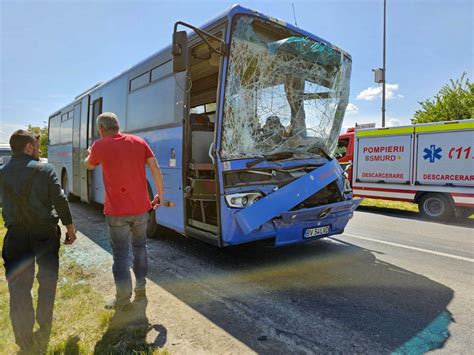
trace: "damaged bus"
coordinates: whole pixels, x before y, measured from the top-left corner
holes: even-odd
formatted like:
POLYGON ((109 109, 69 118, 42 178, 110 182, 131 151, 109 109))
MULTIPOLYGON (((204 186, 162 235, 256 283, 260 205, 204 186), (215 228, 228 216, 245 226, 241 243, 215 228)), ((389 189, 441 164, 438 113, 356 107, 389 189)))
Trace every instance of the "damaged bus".
MULTIPOLYGON (((119 115, 122 131, 142 136, 154 151, 162 170, 165 188, 163 206, 150 214, 148 233, 151 238, 162 226, 219 246, 235 245, 263 239, 272 239, 277 247, 342 233, 359 202, 352 199, 352 193, 344 172, 333 157, 348 100, 351 68, 351 58, 347 53, 326 41, 287 23, 239 6, 234 6, 218 18, 199 28, 180 22, 176 23, 171 46, 155 54, 108 82, 98 84, 77 96, 71 104, 51 115, 49 122, 49 156, 56 169, 66 193, 82 200, 104 203, 104 190, 100 168, 89 173, 82 164, 87 147, 99 137, 94 121, 101 112, 111 111, 119 115), (177 31, 178 27, 192 28, 193 32, 177 31)), ((155 193, 149 184, 150 197, 155 193)))

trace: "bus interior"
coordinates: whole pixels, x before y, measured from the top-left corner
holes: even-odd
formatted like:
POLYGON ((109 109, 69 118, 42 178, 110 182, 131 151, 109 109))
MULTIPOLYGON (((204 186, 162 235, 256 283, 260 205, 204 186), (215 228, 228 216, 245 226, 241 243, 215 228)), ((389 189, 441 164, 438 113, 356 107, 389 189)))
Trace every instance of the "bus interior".
MULTIPOLYGON (((186 225, 206 232, 217 238, 218 228, 217 209, 216 174, 210 151, 214 141, 215 134, 216 108, 219 73, 221 58, 218 54, 211 51, 206 43, 201 42, 191 48, 189 79, 189 100, 190 114, 185 126, 185 171, 186 225)), ((209 41, 215 48, 219 44, 214 40, 209 41)))

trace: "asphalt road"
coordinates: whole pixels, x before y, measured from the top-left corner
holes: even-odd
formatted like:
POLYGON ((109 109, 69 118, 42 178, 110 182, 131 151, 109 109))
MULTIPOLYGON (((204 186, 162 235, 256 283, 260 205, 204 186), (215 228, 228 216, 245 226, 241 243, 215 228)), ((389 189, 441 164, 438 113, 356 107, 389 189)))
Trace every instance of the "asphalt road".
MULTIPOLYGON (((447 353, 470 353, 472 349, 474 272, 474 222, 469 221, 447 225, 419 220, 414 214, 380 210, 360 209, 349 223, 345 234, 300 245, 276 249, 264 242, 222 249, 170 232, 155 240, 149 240, 150 269, 149 282, 173 297, 176 309, 175 315, 156 305, 156 313, 160 313, 160 326, 168 331, 168 344, 164 338, 160 345, 180 353, 179 342, 171 339, 193 337, 190 346, 205 352, 252 353, 421 353, 431 350, 447 353), (179 327, 186 328, 187 318, 195 331, 172 336, 179 327), (194 316, 185 316, 177 309, 183 306, 192 310, 194 316), (219 343, 215 341, 216 328, 223 334, 219 343)), ((94 247, 111 254, 100 208, 73 202, 73 211, 79 231, 93 242, 94 247)))

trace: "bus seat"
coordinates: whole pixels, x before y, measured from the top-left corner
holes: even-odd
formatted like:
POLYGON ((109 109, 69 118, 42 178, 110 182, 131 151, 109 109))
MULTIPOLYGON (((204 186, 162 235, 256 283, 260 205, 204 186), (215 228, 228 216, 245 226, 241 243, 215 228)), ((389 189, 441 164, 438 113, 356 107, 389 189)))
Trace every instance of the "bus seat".
POLYGON ((203 201, 216 201, 216 195, 215 180, 211 179, 190 179, 191 187, 189 196, 192 200, 203 201))
POLYGON ((194 163, 210 163, 212 162, 209 156, 209 151, 211 144, 214 140, 214 131, 192 131, 191 134, 192 143, 191 162, 194 163))
POLYGON ((190 115, 191 131, 214 131, 214 125, 210 120, 208 116, 209 115, 203 114, 205 113, 199 114, 194 113, 190 115))

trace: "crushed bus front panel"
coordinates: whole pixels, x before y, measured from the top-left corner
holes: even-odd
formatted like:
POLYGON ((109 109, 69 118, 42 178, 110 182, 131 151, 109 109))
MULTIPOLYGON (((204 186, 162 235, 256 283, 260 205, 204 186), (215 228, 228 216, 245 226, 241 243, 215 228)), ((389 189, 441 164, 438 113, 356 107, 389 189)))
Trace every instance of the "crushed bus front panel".
MULTIPOLYGON (((274 239, 276 247, 303 242, 342 233, 345 227, 361 200, 353 200, 350 192, 346 191, 341 168, 335 159, 316 167, 312 166, 306 173, 290 182, 283 179, 280 184, 265 184, 264 179, 258 184, 251 184, 238 188, 234 187, 226 190, 226 194, 221 197, 221 214, 223 245, 234 245, 262 239, 274 239), (233 199, 248 199, 247 206, 243 206, 233 199)), ((283 169, 275 168, 283 172, 287 170, 293 173, 298 170, 290 165, 283 169)), ((268 176, 268 180, 277 175, 274 170, 268 176)), ((271 170, 260 170, 258 176, 271 170)), ((304 167, 300 167, 300 171, 304 171, 304 167)))

